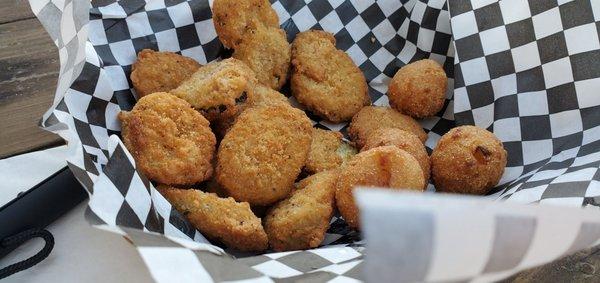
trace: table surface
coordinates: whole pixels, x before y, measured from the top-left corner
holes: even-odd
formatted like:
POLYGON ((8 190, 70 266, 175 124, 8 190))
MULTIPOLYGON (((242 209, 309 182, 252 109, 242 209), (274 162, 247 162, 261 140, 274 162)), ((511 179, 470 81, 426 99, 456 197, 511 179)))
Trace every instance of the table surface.
MULTIPOLYGON (((52 147, 64 143, 58 136, 39 129, 37 125, 41 116, 49 107, 53 99, 59 68, 58 51, 41 25, 32 13, 26 0, 0 0, 0 158, 6 157, 38 149, 52 147)), ((540 267, 522 272, 503 282, 596 282, 600 281, 600 247, 595 247, 540 267)))

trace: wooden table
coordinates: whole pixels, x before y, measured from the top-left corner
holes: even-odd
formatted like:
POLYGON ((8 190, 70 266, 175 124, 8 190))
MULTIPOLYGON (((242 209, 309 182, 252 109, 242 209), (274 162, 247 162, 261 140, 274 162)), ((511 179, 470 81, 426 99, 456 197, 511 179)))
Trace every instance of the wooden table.
MULTIPOLYGON (((0 0, 0 158, 38 149, 50 147, 63 143, 59 137, 38 128, 37 124, 41 116, 49 107, 53 99, 59 70, 58 51, 41 25, 31 12, 27 0, 0 0)), ((600 251, 600 247, 595 247, 557 261, 547 265, 520 273, 503 282, 600 282, 600 251)))

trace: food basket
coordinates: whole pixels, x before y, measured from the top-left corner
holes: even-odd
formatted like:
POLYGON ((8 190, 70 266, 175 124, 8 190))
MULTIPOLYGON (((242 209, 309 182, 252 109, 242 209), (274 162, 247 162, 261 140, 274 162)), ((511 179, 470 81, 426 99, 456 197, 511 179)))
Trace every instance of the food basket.
MULTIPOLYGON (((338 48, 347 52, 366 76, 373 105, 389 105, 385 94, 390 79, 402 65, 429 57, 442 65, 449 79, 446 103, 438 116, 420 121, 429 136, 426 145, 431 150, 443 134, 455 125, 476 125, 494 132, 502 141, 508 153, 508 164, 498 187, 488 196, 475 198, 429 192, 421 195, 373 190, 359 190, 357 197, 365 225, 363 237, 347 227, 342 219, 334 216, 322 247, 313 250, 259 254, 240 254, 213 246, 180 215, 136 169, 135 162, 119 138, 120 126, 116 115, 122 110, 130 110, 136 102, 129 76, 137 52, 145 48, 178 52, 203 64, 229 55, 218 40, 211 17, 211 0, 97 0, 30 0, 31 7, 59 49, 60 73, 53 105, 41 120, 42 127, 66 139, 69 149, 68 166, 90 195, 86 217, 94 226, 122 234, 135 246, 155 281, 234 281, 253 280, 269 282, 277 279, 320 281, 356 280, 381 281, 491 281, 593 245, 600 239, 600 215, 597 210, 600 198, 600 79, 599 2, 587 0, 549 2, 533 0, 495 1, 466 0, 306 1, 271 1, 290 42, 299 31, 321 29, 334 33, 338 48)), ((315 126, 345 132, 347 124, 332 124, 309 115, 315 126)))

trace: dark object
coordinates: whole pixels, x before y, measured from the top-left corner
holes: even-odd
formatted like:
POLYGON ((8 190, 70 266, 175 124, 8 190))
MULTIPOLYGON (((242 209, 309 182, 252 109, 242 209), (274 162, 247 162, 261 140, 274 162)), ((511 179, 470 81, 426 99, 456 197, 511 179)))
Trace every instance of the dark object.
POLYGON ((46 258, 52 250, 54 245, 54 238, 50 232, 44 229, 29 229, 12 236, 4 238, 0 242, 0 248, 4 249, 6 248, 13 249, 17 247, 31 239, 38 237, 42 238, 45 242, 44 247, 35 255, 29 258, 10 265, 0 270, 0 280, 13 274, 29 268, 37 264, 46 258))
MULTIPOLYGON (((32 229, 41 230, 85 199, 88 195, 69 169, 65 167, 27 191, 18 195, 18 197, 0 208, 0 242, 3 244, 5 239, 17 236, 20 233, 32 229)), ((17 247, 17 245, 10 245, 0 247, 0 258, 5 256, 17 247)), ((32 237, 43 237, 46 241, 46 247, 34 257, 40 256, 43 251, 49 246, 48 240, 39 233, 32 237)), ((52 246, 48 247, 51 251, 52 246)))

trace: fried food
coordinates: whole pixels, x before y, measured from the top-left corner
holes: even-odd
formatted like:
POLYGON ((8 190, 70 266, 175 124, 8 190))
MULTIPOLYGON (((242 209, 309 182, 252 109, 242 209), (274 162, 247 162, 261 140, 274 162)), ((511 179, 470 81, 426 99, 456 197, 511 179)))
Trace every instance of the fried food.
POLYGON ((217 162, 216 176, 218 181, 232 197, 239 201, 246 201, 253 205, 268 205, 286 197, 291 190, 294 182, 306 160, 311 141, 311 122, 303 111, 284 105, 267 105, 249 108, 242 113, 220 143, 217 162))
POLYGON ((247 36, 249 31, 257 29, 259 27, 266 27, 279 28, 279 19, 275 11, 267 0, 214 0, 212 9, 214 26, 218 36, 223 45, 228 48, 236 48, 243 38, 247 36))
POLYGON ((244 202, 237 202, 232 198, 221 198, 214 194, 192 189, 179 189, 170 187, 168 188, 163 187, 158 189, 161 194, 182 214, 189 220, 191 224, 205 236, 211 239, 220 241, 228 247, 243 251, 262 251, 267 249, 268 242, 267 236, 261 223, 261 219, 254 215, 248 203, 244 202))
POLYGON ((289 105, 289 102, 286 96, 281 93, 280 92, 267 87, 259 83, 254 89, 254 100, 251 106, 268 105, 273 105, 278 104, 289 105))
POLYGON ((396 128, 410 132, 414 134, 423 142, 427 140, 427 135, 419 123, 409 116, 402 114, 389 107, 371 106, 364 107, 353 117, 348 129, 348 133, 352 140, 356 143, 359 148, 362 148, 371 132, 380 128, 396 128))
POLYGON ((185 101, 167 93, 154 93, 141 98, 130 112, 120 112, 119 116, 122 126, 122 137, 126 147, 132 154, 136 162, 137 168, 146 176, 152 180, 165 184, 176 185, 190 185, 206 180, 212 175, 213 169, 211 162, 214 155, 216 140, 209 126, 209 122, 185 101))
POLYGON ((246 66, 243 62, 233 58, 229 58, 222 61, 210 63, 201 68, 179 86, 171 91, 172 94, 189 102, 194 108, 198 110, 211 122, 220 119, 225 119, 236 115, 243 110, 246 105, 252 102, 253 96, 252 89, 256 83, 256 79, 253 71, 246 66))
POLYGON ((395 74, 390 83, 388 91, 388 96, 391 107, 403 113, 416 118, 423 118, 433 116, 443 108, 448 79, 442 67, 436 62, 430 59, 424 59, 408 64, 403 67, 395 74))
POLYGON ((259 27, 255 30, 249 31, 235 49, 232 57, 240 60, 247 64, 255 73, 259 82, 273 89, 278 90, 286 83, 290 67, 291 55, 291 48, 285 33, 282 29, 269 27, 259 27))
POLYGON ((323 241, 331 219, 333 215, 334 203, 335 185, 338 175, 337 171, 333 170, 315 174, 299 182, 297 190, 292 193, 290 197, 278 203, 270 209, 264 220, 264 225, 269 241, 270 247, 276 251, 285 251, 314 248, 319 246, 323 241))
POLYGON ((336 168, 353 157, 358 152, 355 148, 343 140, 343 135, 339 132, 328 131, 323 129, 313 128, 312 141, 307 160, 305 166, 305 170, 310 173, 316 173, 336 168))
POLYGON ((291 89, 293 96, 310 111, 334 123, 350 120, 362 107, 371 103, 365 78, 362 72, 347 54, 335 47, 335 39, 332 34, 323 31, 311 30, 298 34, 292 45, 292 64, 291 89))
POLYGON ((194 72, 198 70, 201 66, 198 62, 191 58, 187 57, 171 52, 159 52, 148 49, 144 49, 138 53, 137 61, 132 66, 132 71, 130 77, 137 95, 140 98, 149 94, 157 92, 167 92, 179 86, 182 82, 190 77, 194 72))
POLYGON ((484 129, 474 126, 463 126, 450 129, 439 141, 431 156, 433 180, 437 191, 481 195, 488 193, 499 181, 504 171, 507 161, 507 153, 503 147, 502 142, 492 133, 484 129))
MULTIPOLYGON (((253 90, 253 100, 250 105, 247 105, 247 107, 253 107, 263 105, 274 105, 278 104, 290 106, 289 102, 285 96, 281 93, 277 91, 265 86, 261 84, 256 84, 253 90)), ((239 114, 238 115, 231 117, 216 120, 213 124, 215 133, 221 139, 231 127, 239 114)))
POLYGON ((425 182, 421 168, 417 160, 411 155, 405 151, 393 146, 382 146, 361 152, 343 166, 341 167, 339 177, 336 186, 336 203, 339 211, 350 227, 358 229, 359 225, 358 208, 355 203, 353 195, 353 189, 358 186, 367 187, 377 187, 395 189, 405 189, 419 191, 423 191, 425 186, 425 182))
POLYGON ((377 147, 390 145, 398 147, 400 149, 404 150, 413 156, 418 161, 423 173, 426 183, 428 182, 430 175, 430 162, 428 154, 423 143, 419 140, 417 136, 409 132, 395 128, 379 128, 381 129, 374 130, 368 137, 365 144, 361 150, 364 151, 377 147))

